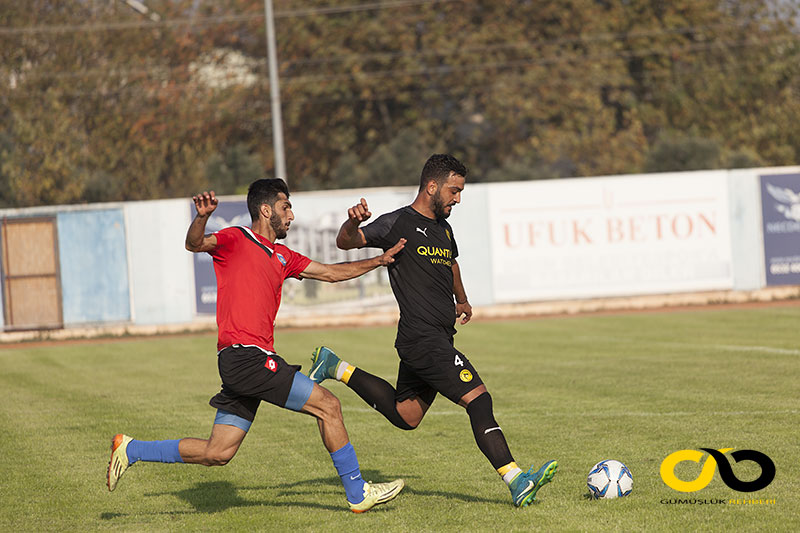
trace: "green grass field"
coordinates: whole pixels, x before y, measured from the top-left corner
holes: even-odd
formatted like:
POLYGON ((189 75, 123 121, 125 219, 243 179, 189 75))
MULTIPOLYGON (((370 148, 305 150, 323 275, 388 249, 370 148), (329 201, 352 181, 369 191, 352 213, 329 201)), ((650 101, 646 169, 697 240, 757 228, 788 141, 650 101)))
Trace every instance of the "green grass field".
MULTIPOLYGON (((115 493, 106 492, 105 477, 110 436, 122 431, 142 440, 208 436, 214 413, 206 402, 218 389, 214 336, 172 337, 44 346, 18 346, 0 350, 2 398, 0 416, 0 531, 175 531, 596 531, 800 531, 800 388, 800 305, 753 309, 720 309, 473 323, 461 327, 455 342, 476 366, 494 398, 495 412, 518 462, 525 465, 558 458, 560 472, 530 508, 514 509, 505 486, 476 447, 465 411, 439 397, 417 431, 398 431, 342 384, 328 386, 342 401, 346 423, 366 478, 380 482, 403 476, 408 486, 396 500, 360 516, 348 512, 340 484, 312 418, 264 405, 235 460, 223 468, 139 463, 127 471, 115 493), (727 488, 717 472, 707 488, 687 495, 668 488, 659 477, 660 462, 673 451, 704 447, 758 450, 773 458, 778 473, 770 486, 750 495, 727 488), (634 473, 634 491, 628 498, 608 501, 587 501, 586 474, 594 463, 607 457, 624 461, 634 473), (661 503, 680 499, 702 500, 761 499, 769 502, 757 505, 661 503)), ((394 328, 278 330, 276 349, 290 362, 307 364, 314 345, 326 343, 351 362, 393 381, 398 361, 392 347, 394 328)), ((741 480, 754 480, 761 471, 749 461, 733 466, 741 480)), ((700 466, 682 463, 677 475, 689 481, 698 475, 700 466)))

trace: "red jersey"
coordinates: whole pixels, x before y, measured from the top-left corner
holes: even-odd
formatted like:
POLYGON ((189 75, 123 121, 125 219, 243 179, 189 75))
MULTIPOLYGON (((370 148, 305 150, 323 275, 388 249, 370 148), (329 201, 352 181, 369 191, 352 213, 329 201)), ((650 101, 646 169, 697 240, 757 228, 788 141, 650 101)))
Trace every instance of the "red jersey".
POLYGON ((217 282, 217 297, 218 351, 233 344, 254 345, 273 352, 273 335, 275 318, 280 304, 283 281, 290 277, 299 278, 300 273, 311 263, 310 259, 280 244, 273 244, 264 237, 243 226, 234 226, 216 232, 217 247, 208 253, 212 256, 217 282))

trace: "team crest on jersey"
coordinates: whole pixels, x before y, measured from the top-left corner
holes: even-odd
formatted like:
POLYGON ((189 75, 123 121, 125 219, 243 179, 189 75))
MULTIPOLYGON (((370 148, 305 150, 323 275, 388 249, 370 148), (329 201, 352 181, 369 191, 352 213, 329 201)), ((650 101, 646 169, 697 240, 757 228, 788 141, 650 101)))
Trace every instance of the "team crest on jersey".
POLYGON ((277 371, 277 366, 278 368, 277 362, 269 356, 267 356, 265 367, 274 373, 275 372, 277 371))
POLYGON ((287 262, 285 258, 279 253, 276 254, 278 259, 284 267, 287 265, 287 262))

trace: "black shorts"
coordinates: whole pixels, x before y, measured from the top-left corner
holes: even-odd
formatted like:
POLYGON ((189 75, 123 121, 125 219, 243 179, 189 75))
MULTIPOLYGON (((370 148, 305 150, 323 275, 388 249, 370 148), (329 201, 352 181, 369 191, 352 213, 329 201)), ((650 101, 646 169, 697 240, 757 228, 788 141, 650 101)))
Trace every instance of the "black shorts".
POLYGON ((396 348, 401 360, 398 372, 395 400, 402 401, 417 396, 430 406, 437 392, 457 404, 463 396, 482 384, 482 380, 465 355, 454 348, 452 337, 439 337, 437 338, 422 338, 417 343, 397 345, 396 348))
POLYGON ((278 355, 253 346, 244 346, 236 344, 223 349, 218 355, 218 366, 223 389, 208 402, 213 407, 227 411, 252 422, 262 400, 281 407, 285 406, 296 373, 300 370, 301 366, 288 364, 278 355))

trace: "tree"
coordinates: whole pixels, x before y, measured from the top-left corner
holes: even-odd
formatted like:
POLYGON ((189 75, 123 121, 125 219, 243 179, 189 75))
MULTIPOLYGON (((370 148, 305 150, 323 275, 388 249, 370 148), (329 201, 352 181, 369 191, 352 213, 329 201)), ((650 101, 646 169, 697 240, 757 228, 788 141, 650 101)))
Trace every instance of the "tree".
POLYGON ((423 141, 419 133, 411 129, 407 129, 400 132, 387 143, 380 145, 362 163, 353 152, 343 155, 332 172, 333 182, 337 187, 346 188, 372 187, 394 185, 418 185, 422 164, 435 151, 435 147, 431 148, 423 141))
MULTIPOLYGON (((581 0, 567 2, 516 0, 368 5, 310 0, 302 10, 289 0, 274 0, 289 184, 295 189, 409 183, 430 153, 445 150, 464 160, 476 180, 578 176, 664 170, 680 159, 683 166, 792 165, 800 158, 800 52, 796 3, 755 0, 677 0, 673 2, 581 0)), ((261 166, 265 175, 272 175, 274 163, 262 1, 258 0, 147 0, 163 21, 155 24, 119 2, 0 1, 0 133, 5 139, 0 157, 0 179, 6 180, 6 202, 13 205, 186 196, 207 187, 214 178, 224 190, 235 190, 261 166)))
POLYGON ((215 154, 209 158, 205 165, 206 180, 209 188, 213 189, 218 194, 245 194, 250 183, 263 177, 264 172, 259 158, 251 154, 248 147, 242 143, 237 143, 224 152, 215 154))
POLYGON ((648 155, 645 165, 645 172, 685 171, 720 168, 722 161, 722 154, 720 145, 716 140, 691 136, 683 137, 674 137, 668 136, 659 140, 648 155))

